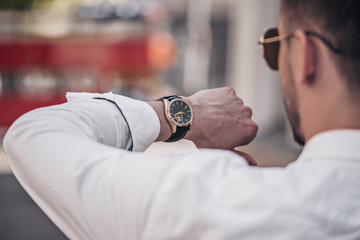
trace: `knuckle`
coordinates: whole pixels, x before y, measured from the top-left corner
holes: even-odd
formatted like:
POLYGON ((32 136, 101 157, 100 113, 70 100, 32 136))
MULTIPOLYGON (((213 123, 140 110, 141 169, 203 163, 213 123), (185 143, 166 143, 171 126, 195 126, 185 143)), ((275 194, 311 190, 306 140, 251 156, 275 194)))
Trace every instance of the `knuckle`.
POLYGON ((246 105, 244 110, 247 116, 250 117, 252 116, 253 112, 251 108, 247 106, 246 105))
POLYGON ((254 140, 257 134, 258 129, 258 125, 254 122, 251 120, 249 120, 245 122, 245 129, 243 129, 242 134, 243 138, 241 140, 240 145, 244 145, 248 144, 254 140))
POLYGON ((239 103, 239 104, 243 105, 244 102, 243 101, 241 98, 237 97, 236 99, 239 103))
POLYGON ((235 90, 234 88, 230 87, 224 87, 224 91, 228 94, 236 95, 235 90))
POLYGON ((254 137, 255 137, 257 133, 259 128, 258 126, 255 122, 251 121, 250 126, 251 135, 255 135, 254 137))
POLYGON ((258 125, 254 122, 251 120, 248 123, 247 130, 247 134, 251 139, 250 141, 254 139, 255 138, 258 131, 258 125))

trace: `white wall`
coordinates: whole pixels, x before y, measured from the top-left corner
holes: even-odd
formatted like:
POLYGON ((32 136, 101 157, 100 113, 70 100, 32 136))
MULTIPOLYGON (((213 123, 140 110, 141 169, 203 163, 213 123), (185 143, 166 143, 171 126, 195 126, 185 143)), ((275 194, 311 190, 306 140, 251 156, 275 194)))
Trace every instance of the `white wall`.
POLYGON ((258 136, 264 135, 278 123, 284 120, 284 115, 280 77, 278 73, 270 70, 267 66, 261 55, 259 47, 257 43, 263 31, 267 28, 277 26, 280 12, 280 0, 238 0, 232 2, 231 11, 229 52, 228 79, 227 85, 234 87, 238 95, 244 100, 245 104, 251 106, 253 110, 253 119, 260 126, 258 136))

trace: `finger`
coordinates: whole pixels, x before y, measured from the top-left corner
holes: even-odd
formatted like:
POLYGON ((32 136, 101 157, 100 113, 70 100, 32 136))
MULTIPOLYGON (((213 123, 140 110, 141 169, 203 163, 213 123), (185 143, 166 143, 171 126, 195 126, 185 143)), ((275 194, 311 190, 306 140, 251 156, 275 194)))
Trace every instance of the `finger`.
POLYGON ((251 118, 253 113, 251 108, 247 106, 244 106, 243 113, 244 116, 248 118, 251 118))
POLYGON ((234 149, 234 150, 231 151, 242 157, 247 161, 250 166, 257 166, 257 162, 256 161, 253 157, 246 153, 239 151, 238 151, 234 149))
POLYGON ((236 97, 236 101, 241 105, 245 104, 244 103, 242 99, 238 97, 236 97))

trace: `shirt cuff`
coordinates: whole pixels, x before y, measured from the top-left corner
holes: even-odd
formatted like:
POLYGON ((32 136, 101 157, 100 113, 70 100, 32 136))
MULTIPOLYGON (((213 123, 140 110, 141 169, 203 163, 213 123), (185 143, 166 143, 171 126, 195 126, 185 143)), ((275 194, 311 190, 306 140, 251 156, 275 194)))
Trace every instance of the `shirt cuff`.
POLYGON ((156 113, 150 105, 145 102, 133 99, 119 95, 111 93, 112 92, 102 94, 96 93, 80 93, 68 92, 66 95, 67 100, 70 101, 82 99, 89 99, 100 98, 109 100, 115 103, 121 110, 127 122, 130 129, 131 134, 133 143, 133 151, 143 151, 147 149, 157 138, 160 132, 160 122, 158 117, 156 113))

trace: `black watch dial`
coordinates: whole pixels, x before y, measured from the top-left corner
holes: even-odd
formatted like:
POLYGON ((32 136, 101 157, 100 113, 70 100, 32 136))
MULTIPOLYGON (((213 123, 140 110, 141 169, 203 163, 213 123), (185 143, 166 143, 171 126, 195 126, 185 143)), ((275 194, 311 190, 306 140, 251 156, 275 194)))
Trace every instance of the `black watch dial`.
POLYGON ((188 105, 185 101, 178 99, 174 99, 176 100, 172 100, 169 104, 169 114, 172 122, 176 124, 178 126, 185 126, 189 125, 192 119, 192 110, 189 104, 188 105))

